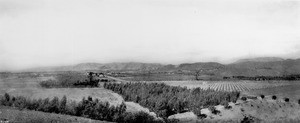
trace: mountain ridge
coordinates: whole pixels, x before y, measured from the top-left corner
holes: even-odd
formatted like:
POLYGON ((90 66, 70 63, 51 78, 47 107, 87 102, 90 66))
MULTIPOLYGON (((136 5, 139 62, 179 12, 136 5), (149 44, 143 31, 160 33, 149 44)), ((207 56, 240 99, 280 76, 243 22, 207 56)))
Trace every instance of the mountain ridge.
POLYGON ((166 65, 158 63, 153 63, 131 62, 124 62, 102 63, 82 63, 74 65, 65 66, 47 67, 28 69, 25 71, 32 71, 36 72, 41 71, 95 71, 99 70, 106 71, 112 71, 116 70, 123 71, 153 71, 168 72, 172 72, 181 70, 190 72, 194 72, 198 70, 203 71, 203 74, 212 74, 218 76, 279 76, 293 74, 300 74, 300 59, 285 59, 277 57, 257 57, 259 58, 246 59, 236 60, 238 61, 228 64, 223 64, 216 62, 203 62, 187 63, 183 63, 178 65, 168 64, 166 65))

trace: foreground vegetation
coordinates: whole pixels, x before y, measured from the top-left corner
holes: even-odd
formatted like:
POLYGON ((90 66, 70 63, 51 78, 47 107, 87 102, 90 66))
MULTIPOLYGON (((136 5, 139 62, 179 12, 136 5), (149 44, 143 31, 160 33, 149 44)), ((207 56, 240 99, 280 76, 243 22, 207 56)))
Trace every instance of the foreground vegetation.
POLYGON ((80 102, 77 103, 73 101, 68 103, 66 96, 65 96, 60 100, 55 96, 51 101, 49 98, 43 99, 30 99, 20 96, 15 97, 10 95, 6 93, 5 95, 0 97, 0 106, 9 106, 16 107, 20 109, 25 109, 45 112, 54 113, 65 114, 74 116, 78 116, 97 120, 101 120, 117 122, 128 123, 138 123, 142 122, 146 123, 155 122, 164 122, 161 120, 156 119, 148 114, 143 112, 133 113, 126 112, 126 106, 123 102, 120 106, 112 106, 107 102, 101 102, 97 99, 92 99, 92 97, 88 97, 87 99, 83 98, 80 102))
POLYGON ((224 105, 228 105, 229 102, 236 102, 239 96, 240 92, 220 92, 212 90, 204 90, 200 88, 193 89, 189 89, 181 87, 177 87, 169 86, 165 84, 151 83, 150 84, 144 83, 123 83, 119 84, 115 83, 105 83, 103 88, 109 89, 123 96, 126 101, 133 101, 139 104, 148 108, 153 111, 161 117, 166 118, 171 115, 178 113, 181 113, 187 111, 193 111, 197 116, 202 116, 201 111, 202 108, 206 108, 220 104, 224 105))
POLYGON ((93 120, 89 118, 87 118, 75 116, 60 114, 43 112, 39 111, 29 110, 20 110, 14 107, 4 106, 0 106, 0 113, 1 111, 0 118, 0 123, 108 123, 108 121, 105 121, 93 120))

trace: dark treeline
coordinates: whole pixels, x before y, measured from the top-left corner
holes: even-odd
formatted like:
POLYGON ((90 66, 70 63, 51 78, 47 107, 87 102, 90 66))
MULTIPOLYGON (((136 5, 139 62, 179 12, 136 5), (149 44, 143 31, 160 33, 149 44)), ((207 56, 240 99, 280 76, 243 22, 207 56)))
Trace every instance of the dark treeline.
POLYGON ((148 83, 123 83, 119 84, 115 83, 105 83, 103 88, 109 89, 117 93, 121 94, 126 101, 133 101, 139 104, 148 108, 153 111, 159 116, 165 118, 176 113, 181 113, 187 111, 193 111, 196 115, 201 116, 201 109, 221 104, 224 105, 228 105, 228 102, 235 102, 239 96, 239 92, 220 92, 212 90, 204 90, 200 88, 192 89, 186 89, 188 88, 169 86, 164 84, 152 83, 146 84, 148 83))
POLYGON ((70 73, 65 73, 56 75, 55 80, 49 80, 43 81, 39 83, 41 87, 49 88, 53 88, 53 87, 57 88, 61 88, 78 87, 97 87, 99 82, 101 80, 92 75, 85 75, 81 73, 69 72, 70 73))
POLYGON ((240 76, 224 77, 222 78, 225 79, 231 79, 246 80, 252 80, 257 81, 272 80, 300 80, 300 75, 287 75, 283 76, 256 76, 254 77, 240 76))
POLYGON ((73 101, 68 103, 66 96, 61 99, 54 97, 51 101, 49 98, 43 99, 30 99, 20 96, 15 97, 10 95, 6 93, 4 96, 0 96, 0 105, 5 106, 9 106, 16 107, 20 109, 25 109, 46 112, 53 113, 57 113, 70 115, 84 117, 93 119, 98 120, 102 120, 115 122, 128 123, 147 123, 164 122, 164 121, 156 119, 152 116, 148 114, 143 112, 133 113, 126 112, 126 106, 123 102, 120 106, 112 106, 107 102, 101 102, 97 99, 92 99, 92 97, 88 97, 87 99, 83 98, 80 102, 77 103, 73 101))

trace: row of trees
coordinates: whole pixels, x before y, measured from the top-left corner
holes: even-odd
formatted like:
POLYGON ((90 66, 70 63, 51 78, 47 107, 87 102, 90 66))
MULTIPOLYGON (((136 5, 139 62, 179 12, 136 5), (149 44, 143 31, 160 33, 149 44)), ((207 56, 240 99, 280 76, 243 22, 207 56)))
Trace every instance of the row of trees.
POLYGON ((253 77, 245 76, 237 76, 227 77, 223 77, 223 79, 231 79, 246 80, 252 80, 257 81, 272 80, 300 80, 300 75, 286 75, 284 76, 257 76, 253 77))
POLYGON ((109 89, 117 93, 121 94, 126 101, 133 101, 139 104, 148 108, 153 111, 161 117, 165 118, 176 113, 181 113, 187 111, 193 111, 196 115, 201 116, 201 109, 221 104, 224 105, 228 105, 228 102, 235 102, 239 96, 239 92, 220 92, 212 90, 204 90, 200 88, 193 89, 189 89, 177 86, 178 87, 170 86, 165 84, 151 83, 123 83, 119 84, 115 83, 105 83, 103 88, 109 89))
POLYGON ((143 112, 133 113, 126 112, 126 106, 123 102, 120 106, 112 106, 107 102, 101 102, 97 99, 92 99, 92 97, 88 97, 87 99, 83 98, 79 103, 72 101, 68 103, 66 96, 61 99, 55 97, 50 100, 49 98, 43 99, 29 99, 22 96, 16 96, 18 97, 11 96, 5 92, 5 95, 0 97, 0 105, 5 106, 9 106, 16 107, 20 109, 26 109, 45 112, 53 113, 57 113, 70 115, 84 117, 93 119, 98 120, 102 120, 115 122, 130 123, 148 123, 163 122, 163 121, 156 119, 148 114, 143 112))

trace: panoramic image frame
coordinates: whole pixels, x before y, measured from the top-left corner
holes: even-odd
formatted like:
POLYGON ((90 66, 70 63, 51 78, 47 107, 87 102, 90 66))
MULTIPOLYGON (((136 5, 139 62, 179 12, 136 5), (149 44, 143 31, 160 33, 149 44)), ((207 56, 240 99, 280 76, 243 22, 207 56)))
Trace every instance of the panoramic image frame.
POLYGON ((0 0, 0 123, 107 123, 111 122, 122 123, 175 123, 238 122, 242 123, 277 122, 300 122, 300 0, 294 0, 0 0))

